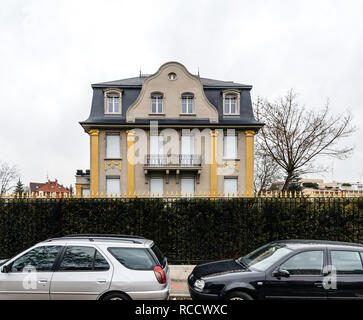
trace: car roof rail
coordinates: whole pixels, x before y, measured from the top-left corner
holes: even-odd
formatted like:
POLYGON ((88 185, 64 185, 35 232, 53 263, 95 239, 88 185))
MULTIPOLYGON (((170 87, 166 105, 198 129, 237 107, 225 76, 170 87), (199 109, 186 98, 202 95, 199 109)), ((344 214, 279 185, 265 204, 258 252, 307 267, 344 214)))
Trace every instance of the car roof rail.
POLYGON ((140 236, 133 235, 115 234, 71 234, 69 235, 63 236, 63 238, 73 238, 84 237, 103 238, 121 238, 138 239, 145 239, 144 237, 140 236))
POLYGON ((88 239, 88 240, 93 242, 95 240, 111 240, 113 239, 126 242, 130 242, 139 244, 143 243, 141 241, 137 241, 137 239, 145 239, 144 237, 138 236, 129 235, 111 234, 70 234, 72 235, 68 235, 61 237, 48 239, 47 242, 50 241, 65 239, 88 239))

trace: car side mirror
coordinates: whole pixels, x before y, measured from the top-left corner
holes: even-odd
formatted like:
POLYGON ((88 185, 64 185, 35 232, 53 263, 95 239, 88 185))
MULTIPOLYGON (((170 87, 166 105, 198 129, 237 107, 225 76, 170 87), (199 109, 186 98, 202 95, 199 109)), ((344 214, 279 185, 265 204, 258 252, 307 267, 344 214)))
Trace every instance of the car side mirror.
POLYGON ((4 265, 2 266, 1 267, 1 273, 8 273, 10 271, 11 267, 8 265, 4 265))
POLYGON ((290 274, 288 270, 283 269, 279 269, 273 272, 273 274, 274 277, 286 277, 284 278, 290 277, 290 274))

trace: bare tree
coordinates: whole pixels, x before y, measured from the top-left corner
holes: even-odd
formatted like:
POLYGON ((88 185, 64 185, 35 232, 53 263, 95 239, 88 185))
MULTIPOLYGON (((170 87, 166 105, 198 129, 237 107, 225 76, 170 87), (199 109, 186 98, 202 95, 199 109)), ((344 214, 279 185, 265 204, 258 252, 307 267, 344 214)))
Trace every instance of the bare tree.
POLYGON ((17 170, 15 166, 10 166, 6 163, 1 162, 0 165, 0 194, 6 193, 8 192, 15 187, 16 181, 17 180, 19 176, 17 170))
MULTIPOLYGON (((270 189, 272 183, 282 179, 283 174, 281 168, 273 158, 268 154, 263 151, 259 146, 258 140, 257 140, 255 146, 255 150, 254 173, 254 191, 259 193, 264 192, 270 189)), ((259 139, 257 134, 256 138, 259 139)))
POLYGON ((256 118, 266 125, 259 131, 260 138, 257 143, 259 148, 268 155, 286 172, 286 176, 283 191, 287 190, 292 178, 297 171, 304 173, 314 171, 314 161, 318 156, 323 155, 334 157, 340 159, 346 159, 351 155, 353 148, 348 146, 338 146, 337 143, 340 139, 350 136, 356 129, 351 124, 352 117, 348 114, 330 115, 328 102, 320 111, 314 111, 298 104, 297 100, 297 96, 293 90, 289 90, 286 95, 278 99, 274 102, 259 98, 255 104, 256 118))

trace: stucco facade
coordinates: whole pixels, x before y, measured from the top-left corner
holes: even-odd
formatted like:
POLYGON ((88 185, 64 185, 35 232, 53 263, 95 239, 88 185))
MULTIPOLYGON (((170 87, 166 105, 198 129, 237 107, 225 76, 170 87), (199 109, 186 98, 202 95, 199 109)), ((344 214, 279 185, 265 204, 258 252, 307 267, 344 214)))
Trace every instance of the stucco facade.
POLYGON ((90 171, 87 175, 78 169, 76 179, 76 189, 80 195, 85 190, 91 197, 114 193, 130 196, 146 195, 163 196, 187 191, 189 196, 195 194, 220 195, 228 191, 241 194, 252 193, 253 171, 253 151, 254 135, 263 124, 257 122, 253 116, 250 94, 251 86, 225 81, 201 78, 190 73, 181 63, 169 62, 161 66, 155 74, 97 84, 93 84, 93 97, 90 118, 80 123, 90 137, 90 171))

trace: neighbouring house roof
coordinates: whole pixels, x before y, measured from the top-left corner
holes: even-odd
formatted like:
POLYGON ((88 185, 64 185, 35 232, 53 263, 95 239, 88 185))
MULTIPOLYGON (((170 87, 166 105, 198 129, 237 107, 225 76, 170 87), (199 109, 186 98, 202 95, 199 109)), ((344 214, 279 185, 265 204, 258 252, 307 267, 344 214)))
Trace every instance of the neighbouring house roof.
POLYGON ((30 182, 29 189, 30 189, 30 193, 33 193, 38 192, 39 188, 43 186, 44 184, 45 183, 30 182))
POLYGON ((38 188, 37 187, 35 191, 31 191, 31 192, 35 192, 52 193, 70 193, 70 191, 66 188, 59 184, 57 180, 53 181, 48 180, 48 182, 44 183, 38 188))

